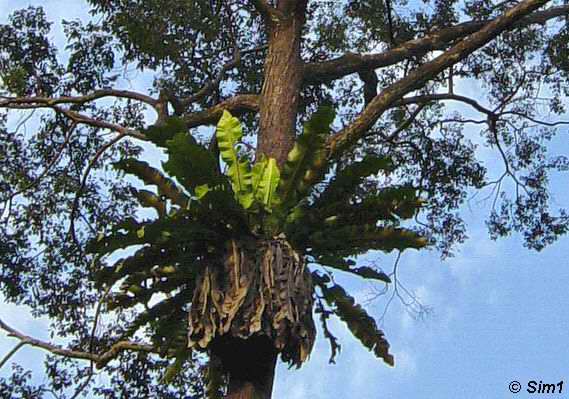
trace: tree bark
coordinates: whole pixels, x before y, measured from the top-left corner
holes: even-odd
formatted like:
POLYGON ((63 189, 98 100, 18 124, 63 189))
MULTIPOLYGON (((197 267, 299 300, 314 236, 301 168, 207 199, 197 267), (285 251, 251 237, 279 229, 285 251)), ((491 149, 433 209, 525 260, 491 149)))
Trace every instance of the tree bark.
MULTIPOLYGON (((294 145, 299 96, 302 79, 302 64, 300 56, 301 34, 305 19, 307 0, 280 0, 277 6, 279 13, 267 18, 269 47, 264 69, 264 80, 260 101, 260 128, 257 149, 257 156, 263 155, 276 159, 279 167, 283 166, 291 149, 294 145)), ((278 352, 268 337, 260 335, 246 339, 230 338, 217 344, 216 352, 222 362, 224 369, 229 376, 227 399, 271 399, 278 352)))
POLYGON ((294 144, 297 113, 302 77, 302 64, 300 56, 301 34, 305 20, 306 0, 290 1, 292 0, 279 2, 279 8, 283 11, 282 17, 273 19, 268 22, 268 43, 269 47, 264 69, 264 81, 261 93, 260 114, 260 128, 257 155, 263 154, 276 159, 279 166, 283 165, 294 144))
POLYGON ((224 369, 229 374, 229 385, 226 399, 271 399, 277 356, 277 352, 268 337, 262 335, 258 335, 245 340, 232 337, 223 338, 214 345, 213 350, 220 359, 224 369))
POLYGON ((250 239, 239 242, 233 240, 229 242, 222 262, 211 264, 204 268, 197 280, 190 312, 188 341, 189 347, 210 348, 212 357, 220 367, 216 369, 215 364, 209 364, 215 370, 229 377, 229 390, 227 398, 254 399, 270 399, 277 355, 284 361, 298 367, 307 359, 313 347, 316 331, 312 317, 313 301, 313 288, 312 279, 304 260, 282 236, 271 239, 250 239))

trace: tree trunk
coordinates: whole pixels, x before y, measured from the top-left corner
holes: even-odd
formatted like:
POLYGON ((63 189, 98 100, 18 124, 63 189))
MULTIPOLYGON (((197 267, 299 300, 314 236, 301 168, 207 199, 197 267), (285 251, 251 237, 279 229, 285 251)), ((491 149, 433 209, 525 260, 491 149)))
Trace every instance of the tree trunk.
POLYGON ((278 355, 271 341, 266 336, 258 335, 245 340, 237 338, 229 337, 216 342, 213 349, 229 376, 229 383, 227 399, 271 399, 276 364, 278 355))
POLYGON ((316 331, 312 317, 313 299, 313 286, 311 277, 303 257, 295 251, 282 235, 271 239, 255 239, 250 237, 239 242, 234 240, 229 241, 222 261, 213 260, 201 271, 197 281, 189 317, 189 346, 204 349, 209 348, 214 358, 220 361, 222 373, 229 377, 229 390, 227 398, 254 399, 270 399, 275 368, 278 354, 285 362, 298 367, 307 359, 313 347, 316 331))
MULTIPOLYGON (((265 62, 263 87, 261 92, 260 115, 260 128, 257 151, 258 157, 262 154, 276 159, 279 166, 283 166, 291 149, 294 145, 299 96, 302 78, 302 66, 300 56, 301 33, 305 19, 307 0, 280 0, 277 7, 281 13, 282 18, 268 20, 268 54, 265 62)), ((220 359, 229 378, 229 385, 227 399, 271 399, 273 383, 278 352, 275 348, 275 342, 265 335, 255 335, 245 339, 228 337, 216 343, 213 350, 220 359)), ((300 357, 307 356, 302 349, 300 357)))
POLYGON ((284 17, 269 22, 268 33, 269 48, 264 68, 264 81, 261 93, 260 114, 260 128, 257 155, 263 154, 276 159, 279 166, 283 165, 294 144, 297 112, 302 76, 302 65, 300 56, 301 34, 305 20, 306 0, 286 0, 279 2, 279 7, 284 13, 284 17))

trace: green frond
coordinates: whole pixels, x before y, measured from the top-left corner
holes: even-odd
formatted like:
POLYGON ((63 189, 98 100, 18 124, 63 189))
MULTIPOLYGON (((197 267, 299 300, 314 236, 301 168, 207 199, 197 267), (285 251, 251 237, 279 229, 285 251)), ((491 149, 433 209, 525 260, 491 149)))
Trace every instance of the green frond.
POLYGON ((228 169, 227 173, 230 179, 233 190, 238 201, 246 210, 253 204, 252 181, 251 168, 248 161, 239 159, 236 148, 236 145, 240 140, 242 136, 242 130, 238 119, 232 116, 228 111, 224 111, 217 125, 216 135, 221 157, 227 165, 228 169))
POLYGON ((264 210, 270 213, 272 210, 273 206, 279 202, 277 191, 278 185, 280 181, 280 173, 275 159, 271 158, 267 159, 265 157, 261 157, 261 159, 256 162, 252 169, 252 191, 254 199, 260 204, 261 204, 264 210))
POLYGON ((322 202, 312 205, 310 211, 314 212, 323 223, 330 225, 343 225, 347 223, 354 224, 368 224, 373 222, 386 221, 392 222, 396 224, 401 220, 413 217, 423 204, 417 197, 415 189, 407 187, 392 187, 382 190, 375 194, 369 194, 358 202, 351 203, 347 200, 324 204, 322 202))
POLYGON ((392 282, 389 276, 383 272, 367 266, 355 267, 356 262, 352 260, 334 256, 329 254, 326 254, 319 257, 315 260, 315 263, 359 276, 366 279, 372 279, 388 283, 392 282))
POLYGON ((188 206, 190 199, 174 182, 174 181, 166 177, 159 171, 151 166, 146 162, 133 159, 128 159, 115 163, 115 167, 120 169, 127 173, 132 174, 141 179, 146 185, 155 185, 158 189, 158 194, 171 200, 175 204, 183 208, 188 206))
POLYGON ((121 339, 127 339, 131 337, 142 327, 146 325, 162 318, 167 317, 175 310, 179 309, 191 300, 193 292, 193 287, 191 288, 186 288, 173 296, 165 299, 159 302, 148 309, 138 314, 136 318, 131 322, 127 330, 121 335, 121 339))
POLYGON ((102 239, 101 248, 93 248, 99 254, 113 253, 116 249, 133 245, 144 245, 131 255, 117 261, 110 267, 104 267, 95 272, 94 278, 97 286, 111 286, 120 281, 120 293, 114 293, 109 302, 109 307, 113 309, 131 307, 137 304, 146 304, 156 294, 170 294, 186 287, 194 286, 199 270, 200 257, 207 256, 221 247, 225 240, 213 230, 207 229, 198 223, 179 214, 171 216, 140 224, 133 221, 129 226, 122 225, 118 227, 127 228, 127 232, 120 231, 102 239))
POLYGON ((153 247, 147 246, 136 250, 135 253, 124 259, 119 260, 109 267, 105 267, 97 271, 95 278, 96 283, 100 286, 103 285, 112 285, 119 280, 129 274, 144 271, 149 271, 156 265, 158 258, 162 254, 153 247))
POLYGON ((405 228, 381 227, 373 225, 345 225, 313 232, 308 238, 307 247, 311 249, 310 253, 316 258, 323 255, 330 254, 336 256, 347 257, 354 256, 365 253, 371 250, 380 250, 386 252, 390 252, 394 250, 417 249, 427 246, 427 240, 414 231, 405 228))
POLYGON ((390 158, 374 155, 368 155, 361 160, 353 163, 337 171, 335 175, 315 202, 315 206, 322 207, 332 204, 345 201, 347 197, 354 193, 357 187, 362 184, 365 179, 369 177, 378 174, 381 170, 388 174, 393 170, 393 165, 390 158))
POLYGON ((166 141, 166 145, 168 156, 168 160, 163 163, 164 170, 170 175, 175 177, 189 192, 194 193, 196 186, 205 185, 213 186, 221 183, 221 178, 217 171, 217 165, 216 160, 212 152, 197 143, 191 135, 181 132, 174 135, 172 139, 166 141))
POLYGON ((334 312, 341 320, 345 322, 348 328, 357 339, 377 357, 382 359, 389 365, 394 366, 394 358, 389 352, 389 344, 385 338, 383 333, 377 326, 375 321, 340 285, 330 282, 327 278, 313 272, 313 280, 320 290, 325 301, 332 307, 334 312))
POLYGON ((166 147, 166 142, 172 139, 176 134, 181 133, 187 132, 186 124, 182 118, 176 117, 169 117, 161 124, 157 125, 153 125, 145 129, 142 129, 142 133, 152 142, 158 146, 164 148, 166 147))
POLYGON ((281 181, 279 185, 279 194, 282 200, 282 205, 285 211, 291 208, 303 198, 307 196, 316 183, 322 180, 325 173, 327 164, 325 148, 325 141, 330 132, 331 125, 334 119, 335 115, 333 108, 325 106, 320 108, 304 126, 303 134, 299 136, 293 148, 289 154, 281 175, 281 181))
POLYGON ((152 208, 157 211, 158 217, 162 217, 166 216, 167 212, 167 206, 166 201, 162 199, 154 193, 150 191, 142 189, 134 189, 133 187, 132 191, 135 196, 139 202, 143 207, 152 208))
POLYGON ((123 249, 135 245, 143 244, 137 232, 144 228, 145 223, 136 221, 134 218, 127 218, 113 227, 109 235, 105 235, 101 233, 96 237, 89 241, 86 246, 86 252, 103 256, 110 254, 120 249, 123 249))

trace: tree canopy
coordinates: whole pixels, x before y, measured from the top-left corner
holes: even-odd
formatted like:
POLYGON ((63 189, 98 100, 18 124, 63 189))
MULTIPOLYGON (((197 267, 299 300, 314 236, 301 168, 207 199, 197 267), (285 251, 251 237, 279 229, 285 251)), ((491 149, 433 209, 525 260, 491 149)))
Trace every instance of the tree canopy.
MULTIPOLYGON (((561 1, 405 1, 207 0, 89 0, 91 19, 62 21, 67 43, 63 49, 51 42, 53 24, 40 6, 15 11, 0 29, 0 289, 6 302, 29 306, 35 316, 48 316, 52 341, 40 341, 0 321, 0 327, 17 338, 19 343, 47 349, 46 386, 30 386, 27 374, 15 365, 12 380, 0 379, 0 393, 13 397, 38 397, 51 391, 61 398, 90 393, 96 397, 202 397, 224 391, 205 352, 185 350, 205 322, 188 307, 201 301, 195 288, 208 279, 178 266, 224 256, 227 242, 245 237, 287 237, 281 244, 264 240, 265 250, 299 255, 308 263, 316 293, 302 313, 314 307, 334 356, 339 346, 325 320, 336 314, 365 346, 388 363, 393 363, 385 338, 373 320, 333 278, 334 270, 388 284, 391 276, 382 269, 357 265, 357 256, 372 250, 388 251, 429 246, 447 257, 468 236, 460 211, 470 194, 486 195, 491 205, 486 223, 492 239, 518 232, 528 247, 539 251, 569 230, 567 211, 552 207, 548 186, 550 173, 569 169, 567 156, 549 156, 547 144, 563 126, 569 92, 569 6, 561 1), (129 75, 136 72, 147 87, 129 87, 129 75), (97 366, 109 377, 100 385, 91 378, 97 366), (481 154, 489 149, 502 161, 490 165, 481 154), (148 153, 158 148, 165 160, 161 166, 148 153), (479 117, 464 117, 465 108, 479 117)), ((282 343, 281 358, 300 365, 309 331, 299 335, 299 348, 282 343)), ((234 252, 245 258, 248 246, 239 241, 234 252)))

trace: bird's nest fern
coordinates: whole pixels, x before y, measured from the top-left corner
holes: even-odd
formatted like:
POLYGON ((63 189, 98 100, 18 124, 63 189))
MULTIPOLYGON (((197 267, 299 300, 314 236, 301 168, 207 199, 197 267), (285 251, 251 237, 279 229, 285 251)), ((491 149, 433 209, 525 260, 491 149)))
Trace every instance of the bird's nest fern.
POLYGON ((229 335, 242 338, 261 334, 269 338, 283 360, 298 366, 308 357, 314 341, 315 331, 312 313, 316 296, 325 333, 335 353, 338 344, 325 323, 330 314, 336 314, 364 345, 389 364, 394 362, 388 351, 389 345, 373 320, 360 305, 326 274, 308 269, 310 263, 389 283, 389 276, 371 267, 356 267, 350 258, 371 250, 387 250, 423 247, 427 242, 415 232, 399 226, 400 220, 412 217, 422 203, 411 187, 394 186, 355 197, 356 192, 366 179, 381 173, 389 174, 394 168, 389 159, 371 155, 331 173, 331 166, 326 157, 325 141, 335 115, 331 108, 322 108, 308 121, 281 171, 273 158, 261 157, 253 164, 239 155, 237 148, 242 136, 240 122, 225 111, 215 131, 219 153, 226 172, 222 173, 215 152, 198 143, 187 131, 180 120, 172 118, 159 128, 148 129, 145 134, 157 145, 166 149, 168 156, 162 172, 141 161, 129 159, 115 165, 156 190, 132 189, 141 205, 156 210, 158 218, 142 221, 128 219, 113 227, 110 234, 102 234, 90 243, 90 251, 105 259, 119 249, 134 247, 130 255, 100 269, 96 278, 98 285, 110 287, 120 283, 120 289, 113 289, 108 306, 118 311, 143 305, 122 336, 132 335, 144 327, 149 328, 154 343, 164 354, 177 357, 168 375, 172 376, 193 348, 208 348, 216 338, 229 335))

